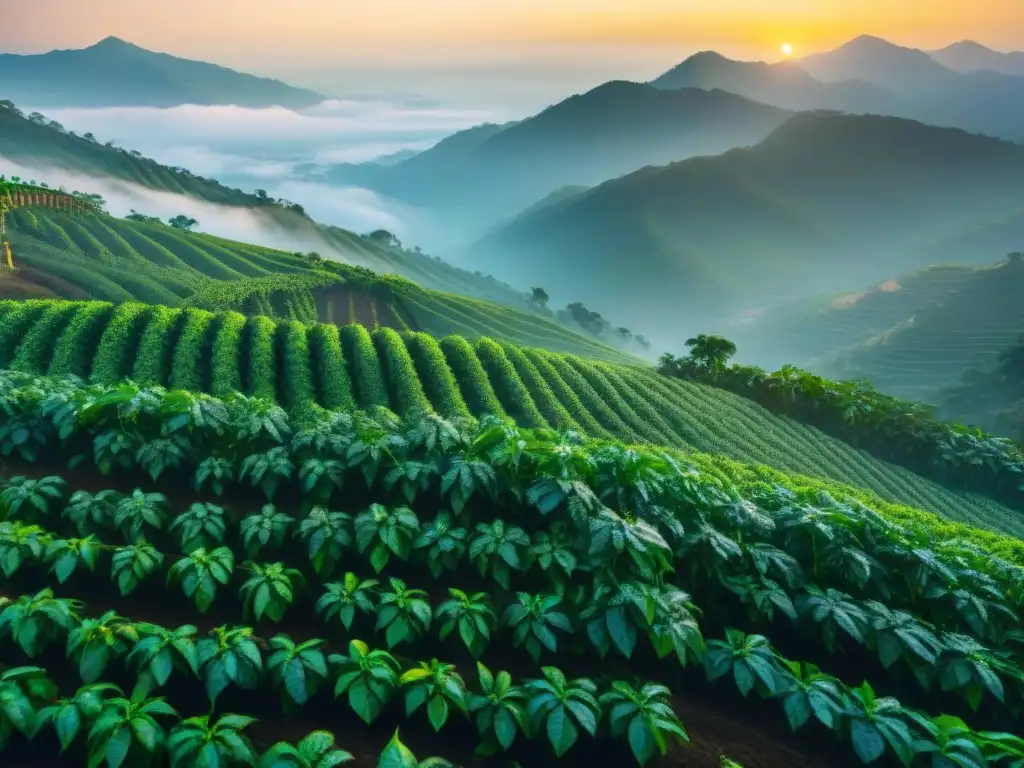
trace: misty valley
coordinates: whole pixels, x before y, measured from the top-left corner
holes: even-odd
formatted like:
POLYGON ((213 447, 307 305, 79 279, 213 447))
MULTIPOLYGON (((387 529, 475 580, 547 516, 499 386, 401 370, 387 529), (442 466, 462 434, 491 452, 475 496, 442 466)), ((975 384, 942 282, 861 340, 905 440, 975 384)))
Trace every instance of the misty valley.
MULTIPOLYGON (((300 0, 287 12, 185 3, 207 31, 186 40, 159 8, 130 20, 103 0, 87 20, 66 0, 51 1, 83 29, 42 38, 19 22, 0 32, 0 763, 6 766, 372 768, 625 765, 705 768, 1024 767, 1024 49, 1013 6, 985 0, 971 13, 1003 28, 999 46, 923 33, 850 34, 830 48, 824 20, 795 15, 813 34, 778 41, 773 60, 751 60, 735 26, 639 48, 530 39, 532 48, 468 46, 464 65, 431 59, 447 40, 416 10, 340 9, 300 0), (101 42, 63 49, 54 44, 101 29, 101 42), (363 29, 379 47, 343 37, 363 29)), ((497 3, 492 9, 436 10, 437 17, 467 25, 550 17, 497 3)), ((553 10, 580 35, 614 16, 582 8, 553 10)), ((662 24, 662 12, 643 0, 628 22, 662 24)), ((700 12, 679 9, 670 17, 703 30, 700 12)), ((850 10, 841 29, 866 28, 850 10)))

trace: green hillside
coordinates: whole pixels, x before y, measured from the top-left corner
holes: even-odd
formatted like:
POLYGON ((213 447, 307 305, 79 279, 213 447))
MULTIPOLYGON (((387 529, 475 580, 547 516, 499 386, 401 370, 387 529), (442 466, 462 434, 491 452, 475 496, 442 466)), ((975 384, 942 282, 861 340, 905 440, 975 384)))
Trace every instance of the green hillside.
POLYGON ((580 431, 591 436, 722 454, 742 461, 846 484, 846 493, 862 492, 996 530, 1024 533, 1024 519, 990 500, 949 490, 791 420, 778 418, 745 398, 710 387, 667 378, 647 368, 598 362, 481 337, 472 342, 454 334, 437 341, 431 335, 381 327, 314 325, 191 308, 177 309, 139 305, 36 300, 1 303, 0 366, 41 374, 74 374, 107 384, 128 376, 139 382, 225 395, 235 390, 270 398, 293 410, 314 403, 329 408, 385 406, 401 414, 429 407, 446 417, 506 413, 524 427, 580 431))
POLYGON ((159 191, 183 195, 205 201, 245 208, 260 216, 264 225, 278 236, 274 239, 292 238, 305 249, 311 241, 324 250, 335 250, 338 257, 380 272, 398 273, 429 288, 457 292, 522 308, 525 301, 524 295, 507 284, 482 273, 457 268, 439 258, 422 253, 418 249, 385 244, 340 228, 314 222, 293 204, 226 187, 214 180, 195 175, 186 169, 166 167, 130 149, 100 144, 87 135, 77 136, 39 114, 34 120, 8 101, 0 101, 0 157, 32 166, 54 167, 93 177, 115 179, 159 191))
MULTIPOLYGON (((10 476, 0 480, 2 708, 4 765, 324 766, 348 763, 358 768, 487 766, 499 764, 721 767, 725 756, 747 766, 935 765, 934 756, 968 755, 978 768, 1012 768, 1024 745, 1016 734, 1024 700, 1024 671, 1019 643, 1021 540, 957 526, 913 509, 861 502, 829 485, 745 467, 702 454, 642 449, 487 421, 475 425, 351 412, 293 417, 258 400, 208 398, 131 386, 82 388, 66 379, 39 380, 0 372, 0 442, 10 476)), ((300 386, 298 328, 287 324, 282 358, 300 386)), ((381 339, 391 371, 409 369, 391 340, 381 339)))
MULTIPOLYGON (((429 290, 395 276, 384 278, 363 269, 328 260, 240 243, 199 233, 187 233, 159 223, 93 215, 78 216, 37 208, 20 208, 9 215, 18 273, 0 275, 0 296, 15 298, 51 296, 74 299, 96 299, 115 303, 133 301, 156 304, 236 311, 313 322, 361 323, 371 328, 382 326, 426 331, 438 335, 457 333, 472 338, 484 336, 616 361, 633 360, 632 356, 531 312, 441 291, 429 290)), ((386 249, 355 251, 362 239, 339 231, 333 235, 338 248, 350 253, 386 254, 386 249)), ((468 292, 453 269, 453 279, 440 279, 446 273, 440 269, 425 283, 443 286, 445 291, 468 292)), ((402 267, 398 258, 377 264, 397 273, 402 267)), ((404 270, 425 279, 427 275, 417 270, 404 270)))
POLYGON ((1024 259, 1014 259, 988 267, 948 272, 954 278, 925 301, 902 307, 902 316, 888 318, 889 324, 873 333, 869 332, 852 344, 832 350, 816 363, 815 368, 835 379, 868 378, 880 389, 905 399, 934 402, 937 390, 955 384, 968 369, 992 367, 999 353, 1011 345, 1024 330, 1024 319, 1020 298, 1024 289, 1024 259))
POLYGON ((621 322, 650 336, 666 336, 663 329, 689 325, 703 328, 814 293, 841 291, 852 285, 866 285, 934 262, 925 245, 1020 211, 1024 201, 1024 147, 986 137, 894 118, 807 112, 789 120, 757 146, 638 171, 524 215, 474 245, 467 253, 495 276, 542 282, 553 297, 568 291, 601 313, 613 310, 621 322))
POLYGON ((943 304, 946 298, 957 293, 984 271, 972 266, 952 263, 934 265, 914 272, 893 275, 869 288, 809 297, 770 308, 718 329, 738 344, 743 362, 773 369, 788 363, 814 370, 817 365, 904 323, 930 307, 943 304))

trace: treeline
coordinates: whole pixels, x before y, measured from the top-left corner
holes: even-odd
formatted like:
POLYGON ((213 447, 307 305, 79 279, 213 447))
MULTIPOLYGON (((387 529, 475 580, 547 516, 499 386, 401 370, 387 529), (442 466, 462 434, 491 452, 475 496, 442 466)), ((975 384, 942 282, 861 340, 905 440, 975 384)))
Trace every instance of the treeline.
MULTIPOLYGON (((668 376, 689 379, 716 386, 751 399, 770 410, 814 426, 854 446, 944 484, 989 496, 1024 511, 1024 452, 1013 440, 994 436, 974 427, 939 419, 934 406, 904 401, 877 391, 869 381, 833 381, 790 365, 772 373, 758 367, 727 363, 736 352, 736 345, 721 336, 701 335, 686 341, 691 353, 680 358, 666 353, 659 361, 658 371, 668 376)), ((1006 357, 1006 364, 1014 366, 1024 361, 1024 354, 1006 357)))

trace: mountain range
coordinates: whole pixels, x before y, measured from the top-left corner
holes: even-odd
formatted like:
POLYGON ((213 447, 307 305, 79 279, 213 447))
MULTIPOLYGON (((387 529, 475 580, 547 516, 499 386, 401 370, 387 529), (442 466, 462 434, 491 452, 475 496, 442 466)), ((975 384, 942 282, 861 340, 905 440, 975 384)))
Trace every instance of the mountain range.
POLYGON ((948 68, 961 72, 989 71, 1012 75, 1024 76, 1024 51, 1002 52, 995 51, 976 42, 967 40, 959 42, 938 50, 928 51, 931 57, 948 68))
POLYGON ((718 88, 758 101, 789 109, 836 109, 853 113, 871 113, 915 119, 934 124, 959 128, 1024 142, 1024 68, 1017 72, 1024 54, 1003 54, 973 43, 963 43, 930 54, 920 50, 903 47, 875 37, 861 36, 834 50, 792 61, 774 63, 734 61, 712 51, 695 54, 651 82, 656 87, 670 89, 685 87, 718 88))
POLYGON ((235 105, 254 108, 276 106, 299 109, 325 101, 320 94, 290 86, 277 80, 245 74, 220 66, 149 51, 115 37, 109 37, 85 49, 52 51, 34 55, 0 54, 0 93, 4 98, 36 108, 133 106, 170 107, 187 104, 202 105, 235 105))
POLYGON ((891 117, 842 115, 834 112, 805 112, 789 120, 758 145, 712 157, 698 157, 661 167, 645 168, 521 215, 465 252, 483 269, 505 278, 542 284, 555 297, 570 291, 602 312, 611 309, 631 327, 672 329, 687 321, 705 329, 727 317, 819 292, 860 284, 931 263, 930 244, 1024 210, 1024 147, 995 139, 891 117))
POLYGON ((696 155, 713 154, 760 141, 793 113, 720 90, 685 89, 670 91, 639 83, 614 81, 567 99, 527 119, 503 125, 482 125, 456 134, 404 161, 388 166, 370 164, 333 168, 326 176, 332 183, 365 185, 392 198, 442 214, 447 225, 480 231, 502 218, 511 216, 562 186, 596 184, 648 165, 659 165, 696 155))

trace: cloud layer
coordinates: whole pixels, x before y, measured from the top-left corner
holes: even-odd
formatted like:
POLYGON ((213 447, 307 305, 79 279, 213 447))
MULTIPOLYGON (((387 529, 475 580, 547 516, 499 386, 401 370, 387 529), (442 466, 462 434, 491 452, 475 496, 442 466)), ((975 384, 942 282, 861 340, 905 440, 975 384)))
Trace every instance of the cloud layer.
MULTIPOLYGON (((109 177, 86 176, 42 164, 27 164, 0 157, 0 166, 7 175, 47 182, 51 186, 100 194, 105 199, 108 211, 115 216, 123 217, 133 209, 165 220, 178 214, 188 215, 199 222, 199 230, 230 239, 291 251, 305 251, 314 250, 350 263, 361 263, 357 256, 338 251, 319 238, 299 237, 283 229, 266 217, 251 209, 208 203, 188 196, 153 190, 109 177)), ((361 221, 365 226, 355 228, 360 231, 379 226, 393 225, 397 222, 381 210, 380 201, 364 198, 361 191, 346 191, 331 197, 333 213, 342 218, 361 221)))
MULTIPOLYGON (((484 122, 510 119, 492 110, 452 108, 432 103, 370 100, 362 101, 329 101, 301 113, 282 108, 254 109, 230 106, 184 106, 167 109, 122 107, 116 108, 40 110, 76 133, 92 132, 101 142, 112 141, 169 165, 184 167, 197 174, 247 189, 264 188, 270 195, 302 204, 315 219, 357 231, 385 227, 407 235, 413 222, 424 222, 424 216, 364 189, 327 187, 310 178, 317 168, 335 164, 364 162, 405 149, 423 150, 456 131, 484 122)), ((123 192, 105 195, 115 209, 123 192)), ((82 179, 78 188, 91 191, 96 184, 82 179)), ((31 105, 18 105, 31 112, 31 105)))

